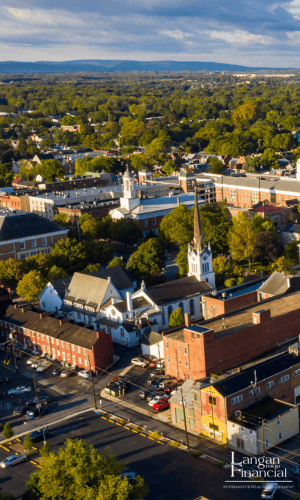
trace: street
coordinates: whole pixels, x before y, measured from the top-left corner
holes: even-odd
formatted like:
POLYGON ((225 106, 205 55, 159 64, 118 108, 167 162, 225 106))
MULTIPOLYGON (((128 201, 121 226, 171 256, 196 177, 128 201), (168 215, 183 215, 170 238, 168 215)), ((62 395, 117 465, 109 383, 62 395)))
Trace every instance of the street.
MULTIPOLYGON (((201 495, 211 500, 218 500, 259 499, 261 494, 261 487, 257 483, 251 484, 246 483, 246 489, 240 489, 241 484, 237 483, 234 489, 224 488, 226 480, 230 479, 230 470, 222 468, 203 459, 194 457, 183 451, 158 443, 124 428, 111 423, 91 411, 81 417, 73 418, 50 428, 48 442, 53 451, 58 451, 67 439, 81 438, 88 441, 95 446, 101 454, 106 446, 112 447, 113 452, 119 460, 127 462, 126 470, 135 472, 144 477, 149 490, 148 500, 191 500, 201 495)), ((19 498, 24 489, 26 480, 35 467, 32 463, 28 462, 7 470, 0 469, 0 478, 1 492, 9 492, 19 498)), ((0 461, 11 454, 0 448, 0 461)), ((285 498, 282 493, 278 493, 277 499, 285 498)))

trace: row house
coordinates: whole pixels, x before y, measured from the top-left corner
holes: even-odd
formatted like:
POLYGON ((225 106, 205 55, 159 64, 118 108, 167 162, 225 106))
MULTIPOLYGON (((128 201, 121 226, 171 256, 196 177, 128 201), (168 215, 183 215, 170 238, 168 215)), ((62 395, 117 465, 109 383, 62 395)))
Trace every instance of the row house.
POLYGON ((40 313, 32 311, 31 306, 19 307, 16 303, 8 306, 1 318, 0 323, 2 336, 8 339, 10 334, 13 334, 15 341, 34 351, 51 355, 53 360, 61 361, 66 365, 81 368, 88 369, 90 361, 93 372, 98 372, 102 369, 106 369, 113 361, 113 351, 111 335, 103 329, 98 331, 91 330, 72 323, 65 319, 56 319, 46 312, 40 313))
MULTIPOLYGON (((232 431, 235 417, 243 413, 248 414, 248 410, 255 407, 266 398, 279 401, 291 407, 296 407, 300 405, 300 342, 289 347, 288 351, 274 356, 268 360, 253 365, 246 369, 239 368, 235 374, 222 377, 208 377, 198 381, 188 380, 182 385, 188 428, 191 432, 200 433, 223 443, 230 441, 232 446, 236 448, 245 449, 245 444, 238 433, 232 431)), ((184 428, 184 419, 181 390, 170 399, 172 423, 180 428, 184 428)), ((247 426, 247 419, 244 415, 244 422, 239 424, 242 428, 247 426)), ((286 432, 282 436, 282 440, 292 437, 286 432)))

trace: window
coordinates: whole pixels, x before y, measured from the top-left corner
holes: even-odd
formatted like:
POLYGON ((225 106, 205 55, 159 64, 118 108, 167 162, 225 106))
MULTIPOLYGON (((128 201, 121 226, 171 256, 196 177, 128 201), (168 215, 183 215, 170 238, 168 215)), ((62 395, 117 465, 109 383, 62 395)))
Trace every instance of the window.
POLYGON ((183 309, 182 310, 183 315, 184 313, 184 307, 183 302, 180 302, 179 304, 179 308, 183 309))
POLYGON ((84 364, 86 368, 87 366, 87 360, 84 360, 84 364))
POLYGON ((189 362, 185 361, 185 367, 188 367, 188 363, 189 362))
POLYGON ((265 445, 266 447, 270 445, 270 440, 268 437, 265 441, 265 445))
POLYGON ((215 431, 218 431, 219 429, 219 427, 217 425, 213 424, 210 423, 209 426, 209 428, 215 431))
POLYGON ((44 335, 42 333, 42 341, 44 341, 44 335))
POLYGON ((249 392, 249 396, 252 396, 256 394, 260 393, 260 388, 258 387, 253 389, 249 392))
POLYGON ((153 218, 152 221, 152 225, 156 225, 156 218, 153 218))
POLYGON ((70 345, 71 344, 67 343, 67 349, 71 348, 70 347, 70 345))
POLYGON ((37 339, 39 339, 40 335, 41 334, 37 333, 37 339))
POLYGON ((278 434, 278 439, 282 440, 281 439, 283 438, 283 434, 284 433, 280 432, 278 434))
POLYGON ((258 203, 258 194, 257 192, 253 192, 252 195, 252 202, 254 203, 258 203))
POLYGON ((216 397, 209 395, 209 404, 213 406, 216 406, 216 397))
POLYGON ((286 375, 285 375, 279 378, 279 383, 282 383, 289 379, 289 374, 288 374, 286 375))
POLYGON ((198 394, 194 394, 194 401, 197 401, 198 400, 197 395, 198 394))
POLYGON ((178 360, 178 365, 181 365, 181 360, 178 360))
POLYGON ((240 395, 238 396, 237 396, 231 400, 231 404, 233 405, 241 401, 243 401, 243 397, 244 396, 240 395))
POLYGON ((62 340, 61 345, 61 347, 64 348, 64 342, 62 340))
POLYGON ((86 355, 86 349, 84 349, 84 355, 86 355))
POLYGON ((122 330, 121 328, 120 333, 121 337, 124 337, 125 336, 123 328, 122 330))
POLYGON ((58 347, 59 345, 59 339, 56 339, 56 343, 58 347))
POLYGON ((269 381, 267 384, 267 388, 270 388, 274 386, 274 381, 269 381))
POLYGON ((236 201, 236 190, 234 189, 230 189, 230 201, 236 201))
POLYGON ((169 344, 167 340, 166 342, 166 348, 168 349, 169 348, 169 344))
POLYGON ((294 371, 294 375, 296 375, 300 374, 300 369, 298 369, 294 371))
POLYGON ((167 356, 167 362, 171 361, 170 360, 169 356, 167 356))
POLYGON ((147 227, 148 225, 148 221, 146 218, 144 221, 144 227, 147 227))
POLYGON ((20 241, 20 248, 21 250, 25 249, 25 241, 20 241))
POLYGON ((195 313, 194 300, 192 299, 191 298, 189 302, 190 308, 190 313, 192 317, 195 313))
POLYGON ((67 354, 67 358, 69 362, 70 359, 70 354, 67 354))
POLYGON ((81 349, 82 348, 78 347, 78 353, 82 352, 81 351, 81 349))
POLYGON ((253 435, 253 431, 251 430, 249 430, 249 435, 253 435))
POLYGON ((35 248, 36 246, 36 239, 32 239, 30 240, 31 242, 31 248, 35 248))
POLYGON ((78 362, 80 366, 81 364, 81 358, 78 358, 78 362))
POLYGON ((75 347, 76 346, 72 345, 72 351, 76 350, 75 349, 75 347))
POLYGON ((76 356, 72 356, 73 361, 73 365, 76 365, 76 356))
POLYGON ((171 305, 169 306, 168 307, 168 321, 170 318, 170 316, 173 311, 173 309, 171 305))
POLYGON ((184 354, 187 354, 187 349, 188 348, 184 347, 184 354))
POLYGON ((191 338, 193 338, 194 340, 195 336, 193 332, 191 334, 191 338))
POLYGON ((42 246, 48 245, 47 244, 47 238, 46 237, 42 237, 42 246))
POLYGON ((180 347, 181 346, 177 345, 177 352, 180 352, 180 347))

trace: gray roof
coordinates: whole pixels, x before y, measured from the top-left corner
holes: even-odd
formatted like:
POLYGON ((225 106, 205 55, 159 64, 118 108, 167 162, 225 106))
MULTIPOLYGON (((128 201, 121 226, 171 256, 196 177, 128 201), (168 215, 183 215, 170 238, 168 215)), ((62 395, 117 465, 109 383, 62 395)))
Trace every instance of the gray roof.
POLYGON ((151 330, 150 332, 148 331, 143 332, 143 333, 141 337, 141 344, 146 345, 154 345, 162 341, 163 337, 163 335, 159 333, 155 332, 151 330))
POLYGON ((100 277, 98 278, 106 279, 110 277, 113 284, 118 290, 128 289, 134 287, 135 283, 130 279, 127 272, 123 270, 120 266, 116 266, 108 269, 100 269, 97 271, 90 273, 89 272, 89 276, 100 277))
POLYGON ((287 225, 281 232, 295 233, 300 234, 300 224, 290 223, 292 224, 287 225))
POLYGON ((192 276, 172 281, 159 285, 151 287, 145 291, 151 299, 158 305, 168 303, 177 300, 203 293, 206 293, 212 290, 212 288, 207 282, 203 281, 199 281, 195 276, 192 276))
POLYGON ((74 273, 72 278, 68 289, 68 293, 67 297, 75 297, 75 302, 78 302, 78 299, 84 300, 87 302, 97 302, 97 309, 98 311, 103 301, 108 288, 109 284, 108 280, 97 277, 92 276, 79 273, 74 273))
POLYGON ((64 322, 61 326, 59 320, 50 316, 46 316, 41 319, 40 314, 29 310, 22 312, 22 308, 16 308, 10 304, 2 315, 2 320, 9 322, 17 326, 24 328, 59 339, 61 340, 84 348, 91 349, 97 340, 97 332, 93 330, 87 329, 75 324, 64 322))
POLYGON ((295 291, 300 289, 300 277, 291 275, 284 274, 277 271, 275 271, 268 279, 258 290, 258 292, 270 295, 279 295, 285 293, 289 290, 290 291, 295 291))
POLYGON ((23 238, 36 237, 51 233, 64 232, 68 232, 68 230, 60 226, 56 223, 39 216, 37 214, 28 212, 19 214, 15 213, 0 216, 0 242, 4 242, 10 240, 19 240, 23 238))
POLYGON ((67 277, 62 279, 52 281, 51 284, 56 291, 59 296, 63 299, 65 294, 66 289, 67 289, 69 284, 71 280, 71 277, 67 277))
POLYGON ((300 195, 300 181, 293 179, 290 180, 276 179, 273 177, 269 179, 267 174, 265 177, 260 177, 252 176, 240 176, 236 177, 230 176, 221 176, 215 179, 215 183, 219 185, 220 184, 234 186, 238 187, 259 188, 259 186, 261 190, 266 190, 283 191, 296 193, 300 195))

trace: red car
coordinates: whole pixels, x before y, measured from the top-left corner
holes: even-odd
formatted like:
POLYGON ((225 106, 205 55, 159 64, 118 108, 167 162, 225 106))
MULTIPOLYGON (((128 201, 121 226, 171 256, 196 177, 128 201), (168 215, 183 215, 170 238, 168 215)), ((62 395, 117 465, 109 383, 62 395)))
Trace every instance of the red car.
POLYGON ((154 404, 152 408, 157 412, 167 409, 170 407, 169 401, 167 400, 159 400, 158 402, 154 404))

